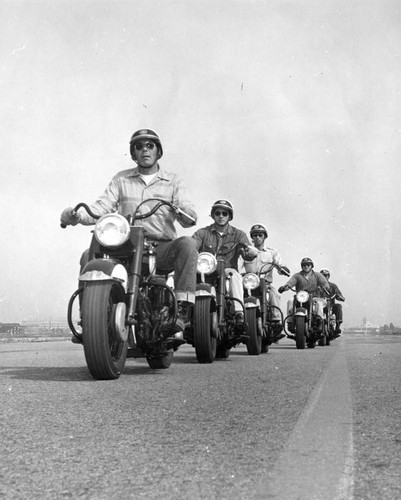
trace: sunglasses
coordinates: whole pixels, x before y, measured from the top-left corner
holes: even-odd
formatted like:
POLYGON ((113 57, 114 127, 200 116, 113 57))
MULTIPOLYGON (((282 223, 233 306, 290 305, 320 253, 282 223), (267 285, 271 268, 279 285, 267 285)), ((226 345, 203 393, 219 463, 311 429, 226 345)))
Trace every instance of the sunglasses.
POLYGON ((306 264, 302 264, 301 268, 302 267, 310 267, 313 265, 308 263, 306 264))
POLYGON ((262 237, 265 235, 262 233, 253 233, 252 236, 252 238, 258 237, 262 237))
POLYGON ((145 147, 149 150, 153 150, 156 146, 156 144, 152 142, 136 142, 134 146, 137 151, 139 151, 145 148, 145 147))
POLYGON ((215 210, 214 215, 219 216, 227 217, 230 214, 226 211, 215 210))

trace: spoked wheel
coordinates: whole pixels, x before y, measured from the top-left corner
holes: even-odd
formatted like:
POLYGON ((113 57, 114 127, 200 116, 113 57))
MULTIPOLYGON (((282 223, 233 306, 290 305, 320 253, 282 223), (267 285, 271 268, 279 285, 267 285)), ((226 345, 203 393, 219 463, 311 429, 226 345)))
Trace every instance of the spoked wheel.
POLYGON ((256 308, 248 308, 245 310, 246 332, 249 337, 246 343, 247 349, 249 355, 259 355, 261 352, 262 344, 262 340, 261 333, 259 330, 258 320, 256 312, 256 308))
POLYGON ((297 349, 304 349, 306 341, 305 342, 306 332, 306 323, 304 318, 296 315, 295 320, 295 335, 296 345, 297 349))
POLYGON ((198 297, 195 302, 193 315, 194 319, 194 344, 196 356, 199 363, 211 363, 215 360, 216 354, 216 348, 217 342, 215 336, 211 336, 216 334, 217 323, 216 312, 211 312, 211 297, 198 297))
POLYGON ((113 322, 116 315, 116 310, 124 301, 124 291, 120 284, 102 281, 104 282, 89 282, 84 288, 82 302, 82 320, 84 352, 88 368, 94 378, 100 380, 109 380, 118 378, 124 366, 127 354, 127 341, 122 339, 118 333, 116 326, 113 322))
POLYGON ((155 369, 165 369, 169 368, 172 362, 173 358, 173 350, 170 350, 165 353, 159 356, 152 357, 148 356, 147 359, 148 364, 150 368, 155 369))

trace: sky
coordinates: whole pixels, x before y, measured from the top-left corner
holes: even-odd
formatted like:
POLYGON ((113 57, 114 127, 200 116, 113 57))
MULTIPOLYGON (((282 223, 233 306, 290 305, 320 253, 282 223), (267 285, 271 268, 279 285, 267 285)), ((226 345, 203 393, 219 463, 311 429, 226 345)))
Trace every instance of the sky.
MULTIPOLYGON (((326 267, 346 298, 344 305, 344 326, 359 326, 364 318, 376 326, 391 322, 401 326, 401 226, 400 193, 401 127, 401 3, 397 0, 152 0, 46 0, 0 0, 1 91, 0 208, 1 245, 0 322, 65 317, 69 298, 77 286, 79 255, 90 245, 90 227, 78 226, 61 230, 58 220, 63 209, 82 201, 92 204, 116 172, 134 166, 129 154, 129 138, 136 129, 148 127, 159 132, 165 152, 160 164, 182 176, 200 217, 196 229, 212 223, 209 207, 219 198, 229 199, 234 205, 233 225, 247 232, 256 221, 268 226, 268 245, 277 249, 292 273, 299 271, 301 258, 312 257, 316 270, 326 267)), ((291 296, 291 291, 282 295, 283 306, 291 296)), ((286 279, 277 275, 275 285, 280 286, 286 279)), ((193 230, 178 230, 179 235, 191 235, 193 230)))

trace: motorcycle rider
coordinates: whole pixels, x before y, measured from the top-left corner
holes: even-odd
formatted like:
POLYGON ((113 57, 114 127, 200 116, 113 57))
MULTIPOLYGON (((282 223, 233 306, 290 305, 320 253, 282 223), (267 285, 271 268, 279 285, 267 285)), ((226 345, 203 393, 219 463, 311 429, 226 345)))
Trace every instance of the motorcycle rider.
MULTIPOLYGON (((278 291, 280 294, 289 289, 295 286, 296 292, 303 290, 316 297, 322 289, 326 294, 330 292, 326 278, 321 273, 313 271, 314 263, 309 257, 306 257, 301 260, 301 271, 295 274, 289 279, 285 285, 279 287, 278 291)), ((317 316, 316 321, 316 328, 321 331, 323 327, 323 311, 324 307, 322 298, 315 298, 314 302, 316 305, 316 312, 317 316)), ((293 301, 288 301, 287 305, 288 315, 289 317, 292 313, 292 309, 293 301)))
MULTIPOLYGON (((243 303, 244 297, 242 281, 241 275, 238 271, 238 258, 241 255, 245 261, 254 259, 258 253, 249 246, 251 245, 244 231, 231 226, 229 222, 233 219, 234 210, 231 202, 224 199, 216 201, 212 206, 210 215, 214 221, 214 223, 198 230, 192 236, 196 242, 196 246, 199 252, 208 252, 216 255, 220 252, 224 258, 226 276, 230 276, 230 288, 229 292, 230 296, 239 300, 243 303), (248 246, 246 250, 237 246, 238 243, 248 246)), ((240 326, 244 324, 244 315, 242 307, 237 301, 233 301, 234 305, 236 324, 240 326)))
MULTIPOLYGON (((264 243, 268 237, 268 233, 266 228, 262 223, 257 223, 252 226, 250 230, 250 235, 254 245, 258 252, 256 259, 252 261, 243 263, 246 271, 247 272, 259 273, 263 266, 266 271, 269 269, 268 263, 273 263, 289 273, 289 270, 282 264, 282 260, 278 250, 269 247, 264 243)), ((273 287, 273 267, 268 272, 262 273, 267 285, 269 289, 269 301, 272 306, 276 306, 272 310, 272 318, 274 322, 272 326, 275 337, 272 341, 276 342, 285 336, 282 332, 281 316, 279 310, 275 308, 280 308, 280 297, 275 287, 273 287)), ((278 274, 284 274, 279 269, 278 274)))
MULTIPOLYGON (((187 319, 188 308, 195 303, 196 270, 198 253, 193 239, 188 236, 178 237, 173 223, 177 220, 182 227, 190 227, 196 224, 197 216, 193 205, 189 200, 185 186, 177 174, 166 170, 158 162, 164 154, 160 138, 157 133, 150 129, 141 129, 134 132, 130 140, 130 155, 136 166, 119 172, 113 177, 103 193, 90 207, 92 211, 100 216, 108 213, 117 212, 124 216, 134 213, 139 203, 151 198, 158 198, 171 202, 191 217, 187 217, 182 212, 169 210, 165 206, 148 218, 135 221, 135 225, 143 225, 148 241, 156 244, 155 252, 159 269, 169 270, 174 269, 175 291, 178 302, 178 315, 175 327, 175 338, 181 340, 187 319)), ((70 206, 61 213, 61 222, 66 225, 75 225, 79 223, 85 225, 95 224, 95 220, 84 211, 74 212, 70 206)), ((81 270, 88 261, 90 251, 86 250, 81 259, 81 270)), ((143 213, 149 209, 144 208, 143 213)))
POLYGON ((341 336, 341 325, 343 321, 343 317, 342 306, 341 304, 335 302, 336 299, 341 302, 346 301, 337 285, 329 280, 330 278, 330 273, 328 269, 324 268, 320 272, 326 279, 330 288, 329 298, 334 297, 331 299, 332 303, 332 311, 336 318, 336 337, 341 336))

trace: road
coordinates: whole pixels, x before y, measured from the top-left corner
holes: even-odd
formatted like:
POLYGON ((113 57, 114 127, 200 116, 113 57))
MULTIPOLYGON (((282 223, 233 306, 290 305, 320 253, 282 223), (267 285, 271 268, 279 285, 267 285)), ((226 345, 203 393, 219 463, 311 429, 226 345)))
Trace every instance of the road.
POLYGON ((66 341, 33 343, 0 343, 1 430, 0 497, 6 499, 56 499, 60 498, 103 499, 297 499, 401 499, 401 336, 344 336, 327 347, 297 350, 293 341, 285 340, 272 347, 267 355, 249 356, 243 346, 233 349, 229 358, 206 365, 198 364, 191 346, 181 346, 168 370, 151 371, 145 360, 128 360, 123 375, 116 381, 95 381, 89 375, 81 347, 66 341))

